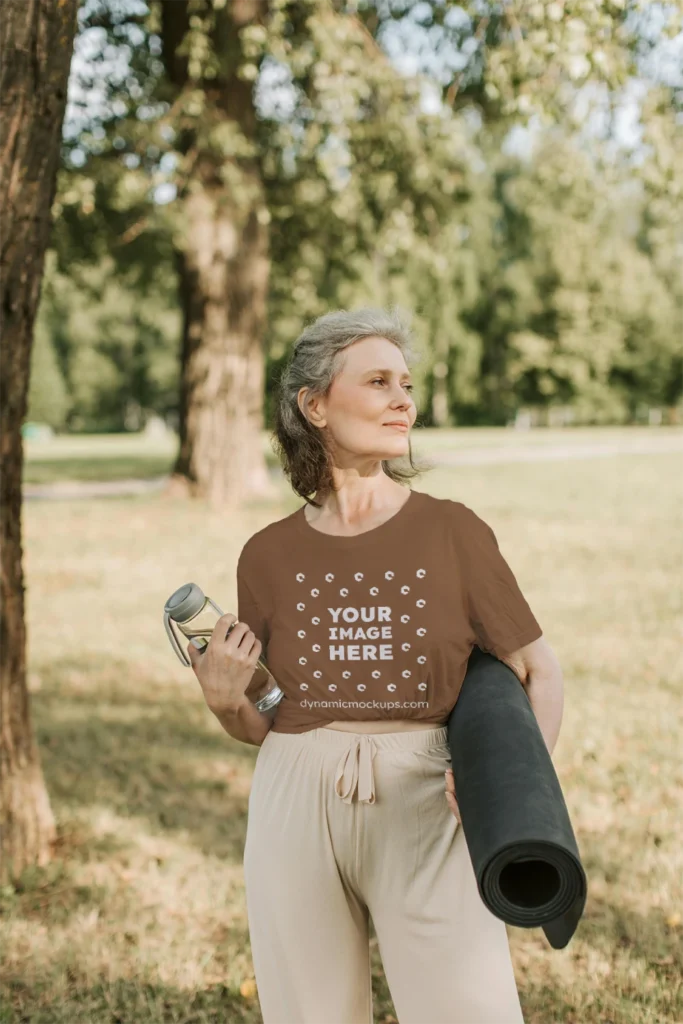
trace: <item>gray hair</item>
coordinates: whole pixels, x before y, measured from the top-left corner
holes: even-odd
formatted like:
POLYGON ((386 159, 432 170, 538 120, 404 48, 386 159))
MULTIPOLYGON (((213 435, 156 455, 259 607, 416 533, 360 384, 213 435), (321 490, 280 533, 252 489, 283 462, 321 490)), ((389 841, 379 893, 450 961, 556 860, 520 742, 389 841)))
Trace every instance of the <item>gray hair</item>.
MULTIPOLYGON (((302 413, 298 403, 298 393, 303 388, 309 388, 308 396, 326 396, 340 368, 340 353, 356 341, 371 336, 383 337, 395 344, 402 352, 409 368, 416 360, 409 315, 394 306, 389 310, 369 306, 352 311, 338 310, 322 315, 304 329, 294 344, 290 360, 280 375, 275 406, 275 426, 271 440, 272 446, 294 491, 315 507, 321 507, 320 502, 308 498, 311 493, 327 494, 333 487, 330 456, 321 431, 312 425, 302 413)), ((383 472, 394 481, 404 483, 432 467, 426 464, 415 465, 410 441, 408 456, 382 461, 383 472), (405 457, 409 465, 402 464, 405 457)))

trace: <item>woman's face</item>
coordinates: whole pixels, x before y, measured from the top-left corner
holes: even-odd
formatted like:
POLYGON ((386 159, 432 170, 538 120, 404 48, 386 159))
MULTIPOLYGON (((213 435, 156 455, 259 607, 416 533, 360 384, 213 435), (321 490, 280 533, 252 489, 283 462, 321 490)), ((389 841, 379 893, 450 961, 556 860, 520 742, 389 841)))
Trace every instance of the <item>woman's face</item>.
MULTIPOLYGON (((386 338, 374 336, 361 339, 345 349, 342 354, 343 365, 333 381, 327 396, 311 400, 307 413, 312 424, 323 429, 338 466, 343 465, 348 456, 363 456, 373 461, 398 458, 409 450, 408 434, 416 419, 417 411, 411 395, 412 379, 401 350, 386 338), (407 430, 390 426, 391 420, 407 424, 407 430)), ((300 402, 305 401, 305 388, 299 394, 300 402)))

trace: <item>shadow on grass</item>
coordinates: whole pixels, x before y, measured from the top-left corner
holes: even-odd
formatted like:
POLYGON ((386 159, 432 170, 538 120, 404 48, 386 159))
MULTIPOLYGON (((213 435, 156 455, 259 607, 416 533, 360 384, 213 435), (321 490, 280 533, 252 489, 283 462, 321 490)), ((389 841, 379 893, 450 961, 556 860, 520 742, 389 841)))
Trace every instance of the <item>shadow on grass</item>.
POLYGON ((130 979, 118 979, 88 987, 80 985, 75 974, 70 972, 68 994, 55 1001, 47 985, 42 991, 34 985, 30 986, 17 977, 6 980, 0 1010, 0 1024, 112 1024, 220 1024, 259 1024, 262 1020, 257 997, 247 1001, 221 984, 214 984, 195 991, 188 991, 161 984, 130 979))
MULTIPOLYGON (((61 683, 37 693, 33 709, 45 775, 55 807, 80 809, 95 805, 109 807, 119 816, 142 818, 156 834, 184 834, 200 852, 241 864, 246 830, 248 781, 259 750, 239 743, 215 727, 204 705, 163 693, 137 695, 132 685, 114 687, 104 682, 87 692, 61 683)), ((519 980, 527 1024, 550 1024, 557 1021, 585 1024, 604 1020, 606 1013, 615 1024, 651 1021, 673 1022, 682 1019, 680 978, 683 971, 683 938, 667 926, 664 909, 652 907, 644 914, 613 897, 594 897, 590 891, 590 879, 600 877, 628 888, 628 863, 611 864, 597 836, 581 838, 582 857, 589 879, 589 902, 573 943, 586 971, 591 970, 591 948, 615 971, 615 986, 588 977, 576 992, 564 991, 530 976, 519 980), (654 981, 654 989, 640 991, 645 971, 654 981), (631 980, 624 957, 637 968, 631 980)), ((261 1019, 259 1009, 217 984, 194 993, 139 979, 107 982, 94 988, 74 977, 72 994, 57 1008, 34 982, 29 989, 19 976, 6 978, 0 1004, 0 1024, 31 1020, 32 1024, 161 1022, 257 1024, 261 1019)), ((56 856, 64 859, 33 888, 29 879, 15 909, 24 917, 38 918, 49 907, 50 924, 62 921, 80 909, 103 904, 107 896, 95 886, 76 886, 69 880, 77 859, 106 859, 125 847, 125 840, 91 835, 84 823, 81 834, 64 835, 56 856)), ((376 945, 371 959, 377 1022, 392 1018, 393 1008, 376 945)))
POLYGON ((121 817, 144 818, 153 833, 185 833, 201 852, 241 863, 246 829, 249 781, 259 749, 236 742, 217 726, 212 730, 207 709, 186 699, 137 700, 127 691, 116 690, 104 693, 72 692, 62 687, 34 699, 34 717, 45 777, 52 802, 63 807, 105 806, 121 817))
MULTIPOLYGON (((73 851, 73 842, 66 840, 59 830, 54 858, 46 867, 27 867, 18 879, 14 879, 13 885, 7 886, 0 890, 0 918, 3 922, 9 922, 13 919, 21 919, 39 924, 49 917, 50 926, 65 926, 73 915, 79 912, 105 906, 108 898, 107 887, 99 885, 83 885, 76 882, 73 862, 68 859, 73 851)), ((0 1024, 4 1023, 0 1015, 0 1024)))

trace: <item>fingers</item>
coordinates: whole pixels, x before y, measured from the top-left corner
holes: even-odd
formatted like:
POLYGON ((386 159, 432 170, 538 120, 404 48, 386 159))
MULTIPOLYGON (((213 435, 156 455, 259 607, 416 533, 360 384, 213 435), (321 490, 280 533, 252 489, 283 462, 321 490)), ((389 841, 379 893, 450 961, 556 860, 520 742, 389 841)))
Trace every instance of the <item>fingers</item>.
POLYGON ((452 769, 447 769, 445 772, 445 794, 448 805, 458 822, 461 822, 459 807, 457 803, 455 792, 454 777, 452 769))
POLYGON ((233 644, 239 648, 245 636, 250 632, 250 628, 247 623, 238 621, 235 615, 231 613, 226 613, 218 620, 214 629, 213 638, 219 643, 229 644, 234 637, 233 644))
POLYGON ((224 613, 217 621, 213 631, 212 640, 222 643, 227 642, 236 630, 240 632, 238 627, 246 625, 238 621, 236 616, 232 613, 224 613))

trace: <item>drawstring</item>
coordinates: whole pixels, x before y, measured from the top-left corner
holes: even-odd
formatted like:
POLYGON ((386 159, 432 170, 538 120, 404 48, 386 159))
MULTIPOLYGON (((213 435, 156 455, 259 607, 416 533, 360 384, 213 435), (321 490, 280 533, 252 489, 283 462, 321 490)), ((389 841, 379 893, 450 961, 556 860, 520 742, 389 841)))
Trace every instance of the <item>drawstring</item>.
POLYGON ((373 738, 368 735, 362 734, 356 737, 342 756, 337 767, 335 779, 335 790, 344 802, 351 803, 356 787, 358 791, 358 801, 373 804, 375 800, 374 778, 372 764, 377 748, 373 738))

